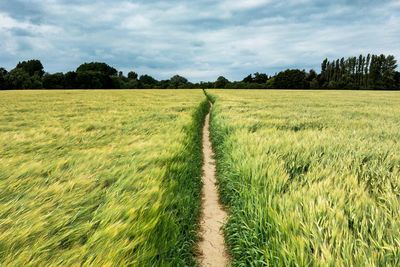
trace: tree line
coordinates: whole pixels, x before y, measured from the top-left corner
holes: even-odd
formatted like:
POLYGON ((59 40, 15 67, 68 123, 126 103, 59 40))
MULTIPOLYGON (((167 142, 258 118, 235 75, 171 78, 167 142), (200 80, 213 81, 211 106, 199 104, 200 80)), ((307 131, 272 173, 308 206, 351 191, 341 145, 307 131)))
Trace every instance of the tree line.
POLYGON ((397 65, 395 57, 391 55, 387 56, 383 55, 373 55, 369 54, 366 56, 361 55, 358 57, 342 58, 335 61, 324 60, 321 66, 320 85, 325 88, 365 89, 400 89, 399 86, 400 73, 396 71, 397 65))
POLYGON ((326 58, 321 65, 321 70, 319 74, 313 70, 308 71, 296 69, 288 69, 271 76, 264 73, 258 73, 250 74, 240 81, 230 81, 221 75, 216 81, 208 82, 193 83, 184 77, 176 75, 167 80, 158 80, 151 76, 146 74, 140 76, 132 70, 126 75, 105 63, 95 62, 82 64, 74 71, 63 73, 46 73, 40 60, 31 60, 19 62, 15 68, 9 71, 0 67, 0 89, 149 89, 213 88, 252 89, 370 89, 383 89, 387 90, 400 89, 400 73, 396 70, 397 62, 394 56, 376 55, 368 55, 366 56, 343 58, 330 61, 326 58))

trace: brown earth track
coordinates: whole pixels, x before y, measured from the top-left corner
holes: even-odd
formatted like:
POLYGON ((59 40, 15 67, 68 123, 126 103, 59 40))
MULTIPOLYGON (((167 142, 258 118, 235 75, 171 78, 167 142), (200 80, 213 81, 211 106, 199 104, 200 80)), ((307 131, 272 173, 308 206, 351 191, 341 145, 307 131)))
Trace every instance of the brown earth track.
POLYGON ((199 244, 199 248, 200 254, 198 258, 200 266, 214 266, 223 267, 229 265, 229 257, 225 243, 222 228, 227 218, 227 214, 220 202, 219 198, 218 189, 216 183, 216 175, 214 155, 210 139, 209 125, 210 123, 210 113, 208 113, 206 117, 205 124, 203 130, 203 186, 202 209, 202 213, 200 227, 201 240, 199 244))

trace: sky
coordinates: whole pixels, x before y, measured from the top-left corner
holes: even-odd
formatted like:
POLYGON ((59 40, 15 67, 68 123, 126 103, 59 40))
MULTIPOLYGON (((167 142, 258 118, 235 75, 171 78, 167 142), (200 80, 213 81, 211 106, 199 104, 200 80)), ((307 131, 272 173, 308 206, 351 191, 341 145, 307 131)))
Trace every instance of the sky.
POLYGON ((94 61, 105 62, 126 73, 133 70, 140 74, 149 74, 159 79, 167 79, 176 74, 182 75, 192 81, 214 81, 220 74, 231 80, 240 80, 247 75, 258 71, 271 75, 287 68, 312 69, 319 71, 321 62, 326 57, 332 59, 370 53, 395 55, 400 61, 400 0, 283 0, 279 1, 265 0, 136 0, 91 1, 87 0, 0 0, 0 66, 10 70, 20 61, 30 59, 40 59, 48 72, 64 72, 76 69, 81 63, 94 61))

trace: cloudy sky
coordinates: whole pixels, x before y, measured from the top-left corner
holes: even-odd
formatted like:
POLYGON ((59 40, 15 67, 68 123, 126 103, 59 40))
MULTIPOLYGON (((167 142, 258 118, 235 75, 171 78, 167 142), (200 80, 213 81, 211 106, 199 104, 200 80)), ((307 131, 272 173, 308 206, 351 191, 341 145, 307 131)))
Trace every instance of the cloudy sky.
POLYGON ((125 72, 133 69, 140 74, 149 73, 160 80, 179 73, 193 81, 214 80, 221 74, 232 80, 243 78, 247 74, 258 71, 272 74, 286 68, 319 69, 321 59, 356 55, 362 53, 377 53, 392 54, 400 59, 400 0, 282 0, 278 1, 268 0, 128 0, 98 1, 80 0, 0 0, 0 66, 10 69, 14 67, 18 61, 35 58, 41 59, 47 72, 74 70, 80 63, 92 61, 103 61, 125 72))

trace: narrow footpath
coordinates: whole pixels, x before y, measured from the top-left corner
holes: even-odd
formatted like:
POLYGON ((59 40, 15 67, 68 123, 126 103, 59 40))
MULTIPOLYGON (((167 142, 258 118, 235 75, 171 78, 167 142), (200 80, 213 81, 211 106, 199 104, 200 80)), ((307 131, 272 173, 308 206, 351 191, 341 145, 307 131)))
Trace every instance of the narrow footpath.
POLYGON ((224 267, 229 265, 229 258, 225 244, 222 228, 223 224, 226 222, 227 214, 220 202, 219 199, 218 189, 216 183, 216 173, 214 155, 210 139, 209 125, 210 123, 210 111, 206 117, 205 124, 203 130, 203 184, 202 211, 200 230, 201 240, 199 246, 200 254, 198 259, 200 266, 207 266, 224 267))

